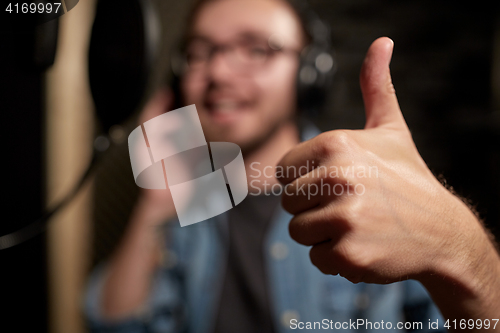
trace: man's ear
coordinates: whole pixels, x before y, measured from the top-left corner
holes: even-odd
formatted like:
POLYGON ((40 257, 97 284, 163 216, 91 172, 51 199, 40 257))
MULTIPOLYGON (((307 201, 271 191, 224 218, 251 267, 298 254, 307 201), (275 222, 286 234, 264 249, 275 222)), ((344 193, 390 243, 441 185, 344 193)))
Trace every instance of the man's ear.
POLYGON ((174 95, 171 88, 163 86, 158 89, 152 96, 146 104, 140 114, 138 120, 140 125, 147 121, 160 115, 171 110, 174 105, 174 95))

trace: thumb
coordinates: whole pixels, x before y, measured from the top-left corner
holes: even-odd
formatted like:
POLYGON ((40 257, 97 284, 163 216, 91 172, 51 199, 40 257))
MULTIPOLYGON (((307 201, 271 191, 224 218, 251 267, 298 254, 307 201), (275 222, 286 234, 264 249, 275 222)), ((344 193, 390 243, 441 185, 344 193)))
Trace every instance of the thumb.
POLYGON ((392 40, 386 37, 381 37, 374 41, 371 45, 368 51, 363 64, 360 76, 360 83, 365 106, 366 120, 365 129, 389 125, 398 128, 402 126, 407 127, 402 115, 392 83, 389 66, 392 54, 394 44, 392 40))

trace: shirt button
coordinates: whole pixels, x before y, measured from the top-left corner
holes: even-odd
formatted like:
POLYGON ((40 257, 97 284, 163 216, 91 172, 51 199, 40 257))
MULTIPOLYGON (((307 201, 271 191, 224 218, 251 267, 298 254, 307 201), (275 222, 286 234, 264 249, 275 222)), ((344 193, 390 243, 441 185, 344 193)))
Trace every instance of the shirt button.
POLYGON ((287 310, 282 313, 281 318, 282 325, 287 328, 290 329, 292 319, 296 319, 297 321, 297 323, 300 319, 299 313, 297 311, 293 310, 287 310))
POLYGON ((277 260, 281 260, 285 259, 288 255, 288 246, 281 242, 277 242, 273 244, 272 245, 270 249, 270 253, 273 259, 277 260))

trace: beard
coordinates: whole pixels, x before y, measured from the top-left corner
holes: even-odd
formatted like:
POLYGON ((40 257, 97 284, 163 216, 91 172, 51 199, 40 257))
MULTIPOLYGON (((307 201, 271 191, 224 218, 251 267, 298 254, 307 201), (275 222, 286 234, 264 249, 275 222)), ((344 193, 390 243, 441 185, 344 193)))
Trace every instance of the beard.
POLYGON ((237 144, 240 148, 244 157, 251 154, 266 145, 266 143, 272 140, 273 136, 277 135, 282 127, 290 123, 297 123, 294 115, 291 116, 283 119, 277 120, 253 133, 251 133, 245 137, 241 137, 237 130, 231 127, 227 127, 217 126, 217 128, 211 127, 204 128, 205 135, 207 142, 231 142, 237 144))

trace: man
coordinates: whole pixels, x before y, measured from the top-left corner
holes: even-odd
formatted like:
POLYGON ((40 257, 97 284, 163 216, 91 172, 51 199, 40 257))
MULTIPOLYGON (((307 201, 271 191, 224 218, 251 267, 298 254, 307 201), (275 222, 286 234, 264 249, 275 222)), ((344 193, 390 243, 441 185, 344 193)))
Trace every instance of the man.
MULTIPOLYGON (((291 329, 404 330, 407 323, 415 330, 434 331, 445 324, 422 286, 413 280, 385 285, 354 283, 361 282, 389 283, 411 278, 419 280, 428 288, 443 314, 450 319, 494 319, 499 312, 494 296, 498 293, 499 259, 483 229, 470 211, 435 180, 418 154, 399 110, 390 80, 388 66, 393 44, 386 38, 377 40, 370 48, 362 71, 361 82, 367 113, 367 124, 365 130, 328 132, 301 144, 299 139, 310 139, 314 130, 299 131, 295 101, 295 81, 298 65, 298 54, 308 41, 296 13, 287 2, 280 0, 217 0, 202 2, 196 7, 189 27, 186 51, 189 67, 181 79, 183 104, 196 104, 207 141, 225 141, 237 143, 242 148, 251 194, 238 206, 224 215, 180 229, 175 221, 166 225, 165 246, 158 240, 157 226, 176 215, 168 191, 143 191, 121 244, 110 261, 93 275, 87 298, 87 312, 93 329, 132 332, 158 331, 191 332, 283 332, 291 329), (331 174, 332 166, 376 166, 379 177, 331 174), (287 225, 292 217, 281 209, 278 197, 269 194, 279 181, 286 184, 282 206, 295 216, 290 223, 290 234, 299 244, 312 245, 311 260, 322 272, 338 276, 324 275, 310 264, 308 248, 291 241, 287 225), (306 170, 300 173, 277 172, 278 179, 269 175, 269 169, 280 162, 281 170, 306 170), (304 185, 315 184, 330 191, 312 193, 299 190, 304 185), (271 48, 268 41, 278 35, 281 44, 279 49, 271 48)), ((171 94, 159 93, 142 116, 146 120, 169 108, 171 94)))

